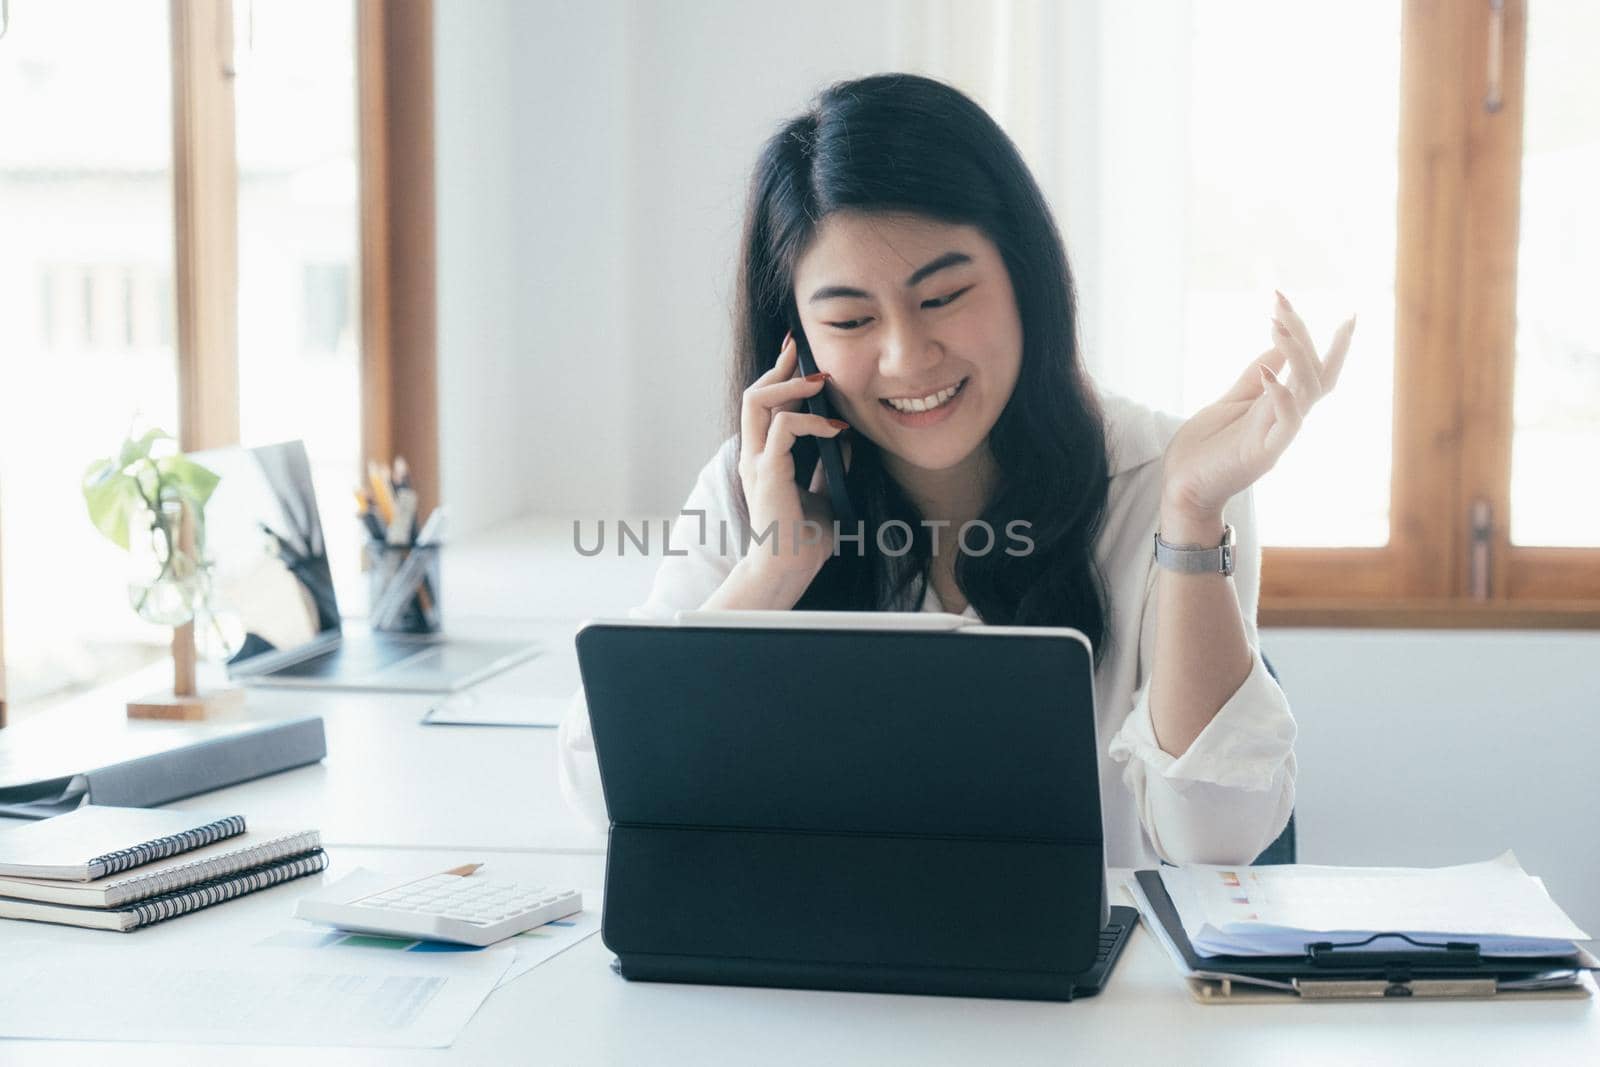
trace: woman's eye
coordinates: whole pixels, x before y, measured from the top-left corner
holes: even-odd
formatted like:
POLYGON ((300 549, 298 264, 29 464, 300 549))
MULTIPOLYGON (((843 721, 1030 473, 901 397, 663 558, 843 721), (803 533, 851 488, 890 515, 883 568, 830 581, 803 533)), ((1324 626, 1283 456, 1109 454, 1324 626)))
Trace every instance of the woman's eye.
POLYGON ((871 321, 870 317, 836 322, 831 322, 827 324, 839 329, 852 330, 858 329, 871 321))
POLYGON ((943 297, 923 301, 921 306, 926 309, 934 309, 943 307, 952 303, 971 288, 970 284, 969 286, 959 289, 943 297))

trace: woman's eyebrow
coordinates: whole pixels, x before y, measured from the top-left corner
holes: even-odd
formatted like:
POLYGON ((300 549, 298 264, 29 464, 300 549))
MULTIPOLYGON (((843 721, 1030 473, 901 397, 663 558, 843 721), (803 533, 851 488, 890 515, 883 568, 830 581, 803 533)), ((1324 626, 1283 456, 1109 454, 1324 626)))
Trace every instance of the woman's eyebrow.
POLYGON ((908 278, 905 284, 907 288, 913 287, 934 273, 949 267, 972 262, 971 257, 967 254, 955 251, 950 251, 914 271, 908 278))
MULTIPOLYGON (((972 262, 972 257, 956 250, 945 253, 914 271, 904 283, 907 288, 914 287, 931 275, 947 268, 972 262)), ((860 289, 846 286, 824 286, 813 293, 809 299, 811 303, 834 298, 869 298, 870 294, 860 289)))

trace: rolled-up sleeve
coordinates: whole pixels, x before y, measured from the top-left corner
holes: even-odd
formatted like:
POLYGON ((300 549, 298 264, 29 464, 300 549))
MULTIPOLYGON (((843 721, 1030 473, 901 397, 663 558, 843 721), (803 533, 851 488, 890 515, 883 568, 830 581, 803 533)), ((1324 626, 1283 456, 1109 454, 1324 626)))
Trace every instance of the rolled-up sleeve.
POLYGON ((1260 577, 1260 549, 1249 492, 1231 501, 1223 516, 1235 528, 1237 551, 1234 584, 1253 656, 1249 674, 1180 757, 1162 750, 1156 738, 1149 703, 1150 661, 1155 638, 1155 576, 1150 573, 1140 628, 1139 677, 1130 713, 1107 747, 1111 759, 1124 763, 1123 780, 1133 795, 1142 824, 1157 855, 1173 863, 1239 864, 1250 862, 1283 831, 1294 803, 1296 766, 1293 748, 1297 730, 1286 696, 1267 669, 1260 653, 1256 619, 1260 577))
MULTIPOLYGON (((732 473, 734 469, 736 439, 730 438, 702 469, 674 525, 670 540, 671 554, 665 555, 656 573, 647 601, 627 612, 632 619, 672 618, 678 611, 698 608, 716 591, 737 563, 742 527, 732 503, 732 473)), ((558 778, 563 796, 574 810, 596 829, 605 830, 609 824, 585 695, 581 687, 572 695, 557 734, 558 778)))

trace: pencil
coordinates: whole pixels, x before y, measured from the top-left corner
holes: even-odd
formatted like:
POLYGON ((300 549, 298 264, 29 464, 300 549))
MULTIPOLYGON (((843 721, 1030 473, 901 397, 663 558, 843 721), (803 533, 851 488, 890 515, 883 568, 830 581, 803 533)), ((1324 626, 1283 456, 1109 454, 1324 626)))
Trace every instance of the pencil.
POLYGON ((375 505, 386 529, 393 520, 394 514, 394 500, 387 473, 382 466, 374 461, 368 461, 368 479, 371 486, 375 505))

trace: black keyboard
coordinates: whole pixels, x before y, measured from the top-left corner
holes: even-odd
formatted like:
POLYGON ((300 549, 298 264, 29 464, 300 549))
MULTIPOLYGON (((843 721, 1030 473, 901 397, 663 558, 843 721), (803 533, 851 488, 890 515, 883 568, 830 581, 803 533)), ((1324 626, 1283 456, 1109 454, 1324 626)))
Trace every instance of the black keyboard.
POLYGON ((1123 923, 1108 923, 1102 930, 1100 934, 1096 957, 1096 963, 1106 961, 1115 947, 1125 928, 1123 923))
POLYGON ((1092 996, 1100 992, 1109 978, 1117 958, 1128 942, 1133 926, 1138 923, 1137 913, 1133 908, 1114 904, 1110 909, 1111 916, 1099 932, 1095 959, 1091 965, 1075 978, 1073 993, 1074 998, 1092 996))

